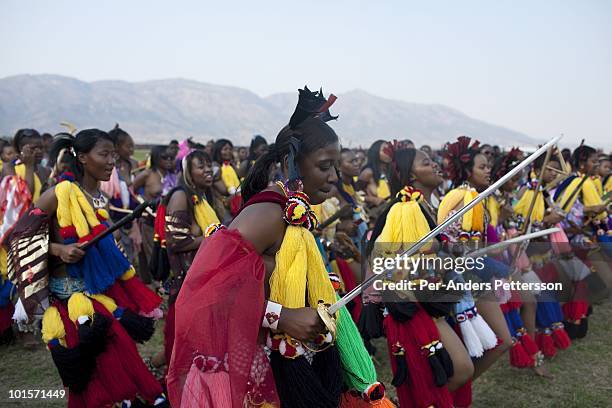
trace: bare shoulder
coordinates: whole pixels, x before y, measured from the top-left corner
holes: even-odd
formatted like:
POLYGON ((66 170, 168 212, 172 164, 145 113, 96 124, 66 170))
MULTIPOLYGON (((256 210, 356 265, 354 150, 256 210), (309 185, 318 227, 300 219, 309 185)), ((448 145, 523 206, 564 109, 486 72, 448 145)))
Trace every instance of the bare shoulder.
POLYGON ((34 206, 40 209, 49 214, 55 213, 57 209, 57 198, 55 192, 55 185, 45 191, 40 197, 34 206))
POLYGON ((188 206, 187 195, 184 190, 180 189, 176 189, 172 194, 168 202, 167 210, 168 208, 168 213, 173 213, 171 212, 186 210, 188 206))
POLYGON ((134 180, 134 185, 142 185, 151 173, 152 172, 151 169, 148 168, 144 170, 137 174, 134 180))
POLYGON ((372 169, 368 167, 369 168, 364 168, 360 173, 358 179, 364 181, 368 182, 372 179, 373 175, 373 173, 372 169))
POLYGON ((286 225, 283 219, 283 213, 282 209, 278 204, 272 203, 258 203, 246 207, 231 223, 230 228, 238 230, 244 238, 251 242, 260 254, 264 252, 282 239, 284 235, 286 225))

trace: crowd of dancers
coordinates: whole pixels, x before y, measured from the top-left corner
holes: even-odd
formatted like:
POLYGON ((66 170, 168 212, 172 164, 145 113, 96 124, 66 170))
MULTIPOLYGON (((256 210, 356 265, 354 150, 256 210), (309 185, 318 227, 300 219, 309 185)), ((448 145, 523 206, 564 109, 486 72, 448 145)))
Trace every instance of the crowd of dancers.
POLYGON ((514 366, 551 379, 550 359, 587 335, 589 314, 607 297, 612 278, 610 267, 612 223, 608 214, 612 187, 610 156, 582 143, 571 150, 552 146, 538 158, 516 148, 504 150, 462 136, 438 150, 406 140, 378 140, 367 150, 346 148, 328 122, 337 119, 328 110, 337 98, 301 89, 296 109, 273 143, 255 135, 249 147, 237 147, 226 138, 203 145, 190 139, 153 146, 145 161, 134 161, 134 141, 126 128, 74 130, 52 136, 23 128, 10 140, 0 140, 2 175, 0 186, 0 334, 2 343, 18 341, 27 349, 46 345, 68 392, 68 407, 146 406, 205 407, 470 407, 475 380, 506 354, 514 366), (519 244, 503 245, 484 256, 484 268, 461 272, 434 267, 386 271, 377 278, 387 282, 428 282, 423 290, 381 291, 369 286, 332 314, 328 308, 372 276, 371 262, 376 257, 392 258, 419 245, 418 257, 452 259, 473 256, 474 252, 539 230, 544 235, 519 244), (445 283, 492 282, 561 282, 563 290, 444 290, 445 283), (390 384, 379 383, 372 357, 385 337, 393 376, 390 384), (143 359, 135 344, 149 341, 155 330, 163 330, 164 344, 156 355, 143 359), (503 177, 507 181, 491 194, 489 187, 503 177), (464 214, 457 214, 472 201, 479 202, 464 214), (395 387, 397 398, 388 398, 387 387, 395 387), (442 224, 440 235, 429 234, 442 224))

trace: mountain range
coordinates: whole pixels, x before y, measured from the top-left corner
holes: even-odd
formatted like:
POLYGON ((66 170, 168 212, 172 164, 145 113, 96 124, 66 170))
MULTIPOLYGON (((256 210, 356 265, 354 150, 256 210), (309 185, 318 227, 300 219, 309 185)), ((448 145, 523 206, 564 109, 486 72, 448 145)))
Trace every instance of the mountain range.
MULTIPOLYGON (((91 127, 109 130, 117 123, 132 135, 137 143, 166 143, 170 140, 191 137, 196 141, 205 142, 210 139, 227 138, 239 145, 247 145, 254 134, 263 134, 270 142, 288 121, 297 101, 297 92, 282 93, 261 97, 248 90, 183 79, 168 79, 137 82, 110 80, 86 82, 73 78, 55 75, 19 75, 0 79, 0 134, 12 136, 18 128, 28 127, 51 133, 66 131, 58 124, 66 120, 81 129, 91 127)), ((343 145, 368 147, 376 139, 412 139, 417 145, 428 144, 436 148, 462 134, 493 144, 510 145, 536 145, 537 140, 519 132, 469 117, 457 110, 443 105, 411 103, 383 98, 359 89, 336 95, 338 99, 331 110, 339 119, 330 123, 338 134, 343 145)))

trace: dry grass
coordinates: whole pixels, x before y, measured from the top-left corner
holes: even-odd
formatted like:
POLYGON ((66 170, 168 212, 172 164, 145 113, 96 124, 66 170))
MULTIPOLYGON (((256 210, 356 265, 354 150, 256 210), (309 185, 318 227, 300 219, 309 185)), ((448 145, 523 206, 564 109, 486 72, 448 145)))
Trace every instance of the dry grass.
MULTIPOLYGON (((554 376, 554 380, 535 376, 531 370, 520 370, 510 366, 507 357, 503 358, 478 379, 474 382, 474 407, 506 407, 510 408, 529 407, 553 407, 557 408, 582 407, 612 407, 612 383, 611 378, 612 358, 612 302, 608 302, 596 306, 589 322, 589 333, 585 339, 575 341, 569 349, 561 352, 546 364, 549 370, 554 376)), ((378 339, 375 344, 378 349, 376 357, 379 379, 387 384, 391 383, 392 376, 390 371, 385 339, 378 339)), ((395 396, 394 390, 389 388, 389 394, 395 396)))
MULTIPOLYGON (((584 339, 576 342, 567 350, 548 362, 548 368, 556 378, 549 380, 534 376, 530 371, 511 368, 506 357, 474 383, 474 407, 612 407, 612 385, 610 373, 612 352, 612 338, 610 334, 612 319, 612 302, 596 306, 590 321, 589 335, 584 339)), ((66 406, 66 400, 27 400, 17 401, 8 399, 10 389, 37 389, 56 390, 61 389, 61 382, 48 352, 41 346, 37 351, 26 351, 19 345, 0 347, 0 407, 59 407, 66 406)), ((389 368, 384 339, 376 341, 379 378, 387 384, 391 382, 391 374, 389 368)), ((160 349, 162 344, 161 325, 153 338, 147 345, 140 346, 142 356, 150 356, 160 349)), ((395 394, 389 386, 390 394, 395 394)))

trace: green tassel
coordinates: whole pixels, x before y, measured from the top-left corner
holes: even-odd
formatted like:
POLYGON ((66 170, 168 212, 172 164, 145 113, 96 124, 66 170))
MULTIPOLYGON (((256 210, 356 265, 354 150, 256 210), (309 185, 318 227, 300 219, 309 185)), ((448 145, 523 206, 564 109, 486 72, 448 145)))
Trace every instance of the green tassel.
POLYGON ((351 389, 361 392, 365 391, 368 387, 377 381, 377 374, 373 363, 366 349, 360 334, 349 312, 346 307, 342 307, 338 313, 336 346, 339 352, 341 363, 343 367, 344 381, 347 386, 351 389))

